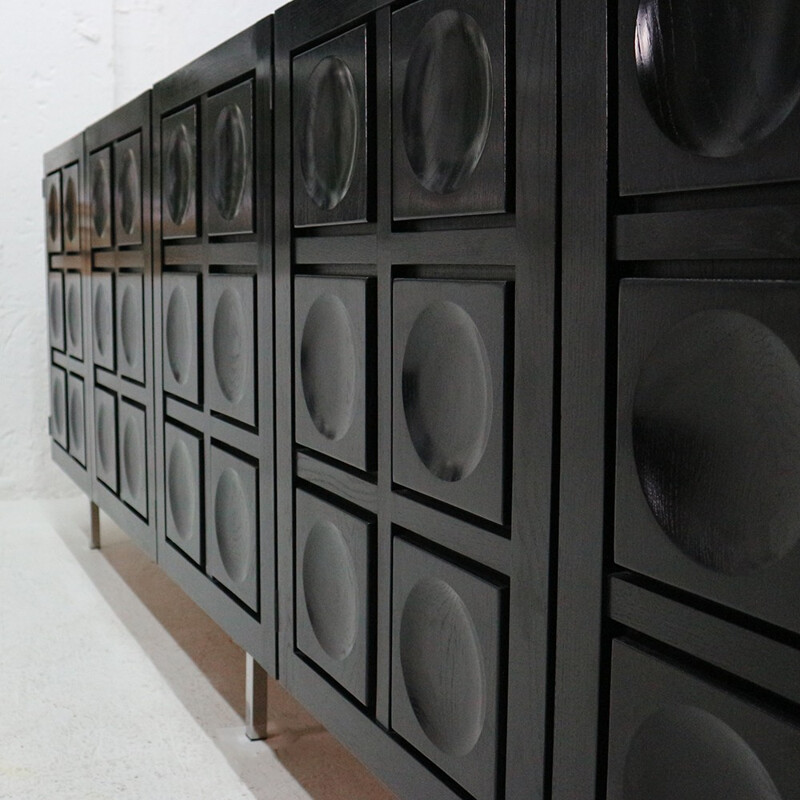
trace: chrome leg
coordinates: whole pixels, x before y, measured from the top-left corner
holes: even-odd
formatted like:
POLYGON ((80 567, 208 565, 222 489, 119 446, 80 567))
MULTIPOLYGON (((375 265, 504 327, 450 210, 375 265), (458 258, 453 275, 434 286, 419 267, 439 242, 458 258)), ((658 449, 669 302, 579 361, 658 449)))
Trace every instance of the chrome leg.
POLYGON ((246 734, 249 739, 253 741, 267 738, 267 673, 248 652, 246 658, 246 707, 245 714, 246 734))
POLYGON ((90 549, 99 549, 101 545, 100 536, 100 511, 98 506, 94 502, 90 502, 90 549))

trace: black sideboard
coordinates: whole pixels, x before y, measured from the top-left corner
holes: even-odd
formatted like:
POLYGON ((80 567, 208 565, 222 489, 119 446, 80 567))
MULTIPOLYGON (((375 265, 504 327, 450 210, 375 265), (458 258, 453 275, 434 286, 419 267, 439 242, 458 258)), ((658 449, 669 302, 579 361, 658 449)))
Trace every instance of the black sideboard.
POLYGON ((58 465, 107 512, 248 652, 249 735, 263 735, 263 674, 271 673, 396 793, 404 798, 800 799, 800 610, 794 589, 800 572, 800 238, 798 234, 800 61, 793 4, 718 0, 680 6, 652 0, 609 2, 296 0, 198 59, 45 157, 52 454, 58 465))

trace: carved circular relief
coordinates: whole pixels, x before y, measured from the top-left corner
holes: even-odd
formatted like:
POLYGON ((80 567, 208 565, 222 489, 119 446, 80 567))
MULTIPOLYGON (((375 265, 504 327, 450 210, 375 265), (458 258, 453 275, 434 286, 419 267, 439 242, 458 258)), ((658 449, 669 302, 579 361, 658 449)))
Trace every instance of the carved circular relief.
POLYGON ((193 151, 188 130, 184 124, 179 124, 172 132, 168 142, 165 169, 164 187, 167 209, 173 223, 178 226, 182 225, 185 221, 194 196, 194 174, 193 151))
POLYGON ((170 296, 167 309, 166 330, 166 340, 167 358, 173 378, 178 384, 183 385, 187 382, 192 359, 192 336, 190 320, 191 318, 188 300, 183 286, 175 286, 170 296))
POLYGON ((168 457, 167 474, 167 491, 169 511, 174 524, 175 531, 178 537, 182 542, 187 543, 194 537, 194 522, 198 488, 195 484, 194 470, 192 460, 188 449, 183 441, 177 439, 173 444, 168 457))
POLYGON ((66 416, 65 402, 62 382, 55 378, 52 380, 51 397, 53 421, 56 436, 60 437, 63 435, 66 416))
POLYGON ((129 235, 133 234, 140 214, 140 193, 139 170, 136 155, 132 148, 127 148, 123 156, 119 180, 118 198, 120 219, 124 232, 129 235))
POLYGON ((448 9, 437 14, 425 25, 414 44, 407 66, 402 99, 403 140, 411 168, 420 182, 427 190, 440 194, 450 194, 461 188, 477 167, 483 153, 489 133, 493 100, 491 57, 481 29, 471 15, 448 9))
POLYGON ((251 565, 252 536, 251 523, 245 492, 238 473, 230 468, 224 468, 217 483, 214 505, 215 532, 222 564, 229 577, 236 583, 242 583, 248 576, 251 565))
POLYGON ((417 583, 409 594, 402 611, 400 634, 400 656, 403 677, 412 709, 422 729, 434 745, 449 755, 463 757, 473 750, 482 733, 486 710, 486 686, 483 656, 473 621, 462 599, 452 587, 441 579, 425 578, 417 583))
POLYGON ((100 404, 98 409, 96 425, 97 437, 97 448, 100 470, 105 474, 109 473, 114 463, 114 441, 115 433, 113 416, 108 406, 104 404, 100 404))
POLYGON ((134 368, 139 364, 142 347, 142 339, 141 322, 135 288, 130 284, 126 284, 123 292, 120 309, 120 331, 123 354, 125 360, 129 368, 134 368))
POLYGON ((781 124, 793 110, 800 96, 800 53, 795 32, 800 28, 800 6, 793 0, 771 0, 767 4, 754 0, 732 0, 726 3, 710 0, 676 3, 659 0, 641 0, 638 10, 635 37, 635 55, 640 88, 649 111, 664 134, 682 148, 705 156, 728 157, 741 152, 763 140, 781 124))
POLYGON ((352 324, 346 308, 340 298, 326 293, 317 298, 308 313, 303 330, 301 344, 300 367, 302 386, 307 409, 316 428, 324 436, 333 441, 341 440, 348 432, 354 418, 356 399, 356 383, 359 370, 352 324))
POLYGON ((102 238, 105 234, 108 224, 110 212, 109 178, 104 161, 99 159, 94 162, 92 177, 92 219, 95 233, 97 237, 102 238))
POLYGON ((215 372, 222 393, 229 402, 235 404, 240 402, 244 396, 248 368, 252 369, 252 365, 248 364, 248 349, 246 343, 246 325, 244 312, 239 294, 227 287, 221 294, 215 310, 213 328, 213 355, 215 372))
POLYGON ((349 549, 339 529, 330 521, 318 521, 313 527, 304 546, 302 565, 304 599, 313 631, 322 649, 334 660, 341 661, 347 658, 353 650, 358 632, 358 588, 355 569, 349 549))
POLYGON ((359 140, 361 135, 360 104, 354 78, 348 66, 339 58, 329 56, 319 61, 309 78, 304 106, 301 113, 300 144, 300 165, 307 194, 321 209, 330 210, 339 205, 349 191, 355 170, 359 140))
POLYGON ((245 122, 240 107, 235 104, 227 104, 219 113, 214 130, 212 196, 218 210, 223 219, 232 220, 239 211, 244 193, 248 159, 245 122))
POLYGON ((52 183, 48 192, 47 209, 47 223, 48 237, 54 243, 58 235, 59 227, 59 203, 58 192, 55 183, 52 183))
POLYGON ((643 722, 634 736, 625 762, 623 800, 781 800, 781 796, 766 769, 750 746, 729 726, 704 710, 689 705, 660 709, 643 722))
POLYGON ((69 427, 70 441, 72 445, 71 449, 82 447, 84 439, 84 415, 83 392, 81 386, 73 384, 69 394, 69 427))
POLYGON ((126 421, 123 433, 123 456, 122 460, 123 476, 131 496, 137 498, 142 487, 143 444, 139 430, 133 418, 129 417, 126 421))
POLYGON ((800 539, 800 498, 795 477, 800 473, 800 365, 782 340, 759 321, 738 312, 715 310, 695 314, 678 323, 662 337, 641 367, 634 399, 632 427, 634 453, 641 485, 654 516, 671 540, 686 554, 708 568, 731 576, 749 573, 783 558, 800 539))
POLYGON ((51 339, 55 341, 60 338, 63 328, 62 293, 60 287, 60 283, 56 281, 51 281, 49 288, 49 316, 51 339))
POLYGON ((77 281, 70 281, 67 291, 67 330, 71 347, 76 347, 80 344, 82 327, 81 326, 82 319, 79 284, 77 281))
POLYGON ((402 364, 402 384, 403 404, 407 426, 414 448, 425 466, 438 478, 451 482, 460 480, 471 474, 480 462, 489 439, 493 409, 491 368, 482 337, 474 322, 464 309, 450 301, 434 301, 422 312, 414 323, 408 338, 402 364))
POLYGON ((74 179, 71 175, 67 180, 65 195, 64 211, 65 227, 67 239, 71 242, 75 240, 77 233, 78 202, 77 197, 77 191, 74 179))
POLYGON ((112 335, 111 300, 105 281, 95 284, 94 311, 93 329, 98 351, 105 358, 110 352, 112 335))

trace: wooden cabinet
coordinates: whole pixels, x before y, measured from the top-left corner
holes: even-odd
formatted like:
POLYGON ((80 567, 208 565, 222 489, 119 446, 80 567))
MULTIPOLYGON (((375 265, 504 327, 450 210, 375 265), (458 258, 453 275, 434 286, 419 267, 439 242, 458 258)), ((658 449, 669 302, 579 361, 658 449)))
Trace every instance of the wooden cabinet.
POLYGON ((793 3, 714 0, 696 3, 466 0, 296 0, 198 59, 45 157, 44 185, 52 456, 226 631, 402 797, 450 800, 794 797, 800 750, 800 610, 795 589, 800 572, 800 236, 798 222, 800 65, 793 3))

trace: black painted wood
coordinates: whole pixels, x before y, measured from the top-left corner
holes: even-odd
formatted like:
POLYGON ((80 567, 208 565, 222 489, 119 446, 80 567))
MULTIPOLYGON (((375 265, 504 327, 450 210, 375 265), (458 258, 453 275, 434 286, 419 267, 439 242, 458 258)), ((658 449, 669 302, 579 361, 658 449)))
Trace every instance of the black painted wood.
POLYGON ((274 460, 272 272, 272 26, 269 17, 159 82, 154 88, 153 147, 153 185, 160 187, 154 220, 155 384, 159 561, 168 574, 260 664, 276 675, 274 460))
POLYGON ((155 439, 153 349, 151 158, 151 96, 149 90, 89 127, 84 138, 91 250, 90 313, 87 331, 91 331, 92 364, 86 391, 94 400, 95 455, 96 473, 92 491, 92 499, 155 560, 157 556, 155 525, 155 439))
POLYGON ((781 181, 800 178, 800 158, 792 144, 800 124, 800 51, 791 32, 800 21, 800 10, 791 2, 776 1, 766 4, 745 0, 676 4, 654 0, 620 0, 618 14, 619 124, 619 178, 622 195, 781 181))
POLYGON ((640 650, 623 640, 614 643, 612 665, 611 710, 611 745, 609 755, 608 800, 648 797, 659 800, 673 797, 742 800, 791 800, 800 796, 796 773, 800 750, 800 725, 786 707, 763 706, 640 650))
POLYGON ((367 27, 362 25, 293 57, 292 66, 293 93, 294 223, 297 227, 362 222, 373 216, 373 182, 370 158, 372 147, 372 123, 367 114, 372 77, 368 72, 367 54, 371 44, 367 27))
POLYGON ((65 348, 65 335, 64 274, 59 271, 50 273, 48 277, 48 307, 50 342, 52 348, 63 352, 65 348))
POLYGON ((206 364, 204 372, 206 381, 205 401, 212 412, 224 415, 252 427, 257 427, 256 413, 258 406, 257 388, 259 384, 256 356, 255 317, 257 310, 255 276, 212 274, 205 281, 204 299, 205 303, 204 325, 206 364))
POLYGON ((299 443, 364 471, 373 469, 375 461, 375 368, 374 281, 363 277, 309 276, 297 275, 294 286, 295 320, 294 369, 295 379, 296 439, 299 443))
POLYGON ((777 641, 769 636, 744 627, 739 619, 738 624, 659 593, 666 588, 657 584, 645 585, 641 578, 630 573, 618 573, 610 578, 608 601, 609 617, 630 629, 657 640, 786 699, 800 707, 800 689, 796 677, 800 668, 800 651, 791 645, 777 641))
POLYGON ((90 219, 91 223, 91 245, 93 249, 111 247, 113 242, 114 223, 113 216, 112 171, 112 156, 109 146, 90 154, 88 161, 91 203, 90 219))
POLYGON ((781 795, 797 726, 775 714, 775 704, 796 704, 797 616, 796 412, 800 404, 797 201, 798 56, 792 3, 710 0, 684 6, 649 0, 593 5, 577 2, 293 0, 272 19, 230 40, 155 86, 152 125, 141 100, 96 124, 44 160, 52 452, 56 461, 131 533, 158 531, 158 561, 246 650, 279 676, 294 694, 403 798, 587 798, 657 796, 753 796, 746 753, 728 769, 712 763, 739 746, 713 746, 718 725, 666 709, 631 751, 632 720, 659 696, 667 707, 691 702, 739 729, 769 771, 781 795), (673 770, 656 780, 650 772, 707 746, 698 789, 673 770), (671 666, 616 641, 623 631, 671 655, 671 666))
POLYGON ((76 270, 67 272, 64 278, 65 292, 65 305, 64 309, 65 321, 67 354, 79 360, 83 360, 84 336, 84 324, 83 277, 80 271, 76 270))
MULTIPOLYGON (((544 796, 549 790, 547 697, 551 689, 547 665, 551 654, 550 603, 550 559, 556 293, 556 5, 459 3, 455 13, 430 0, 398 8, 370 1, 327 4, 299 0, 276 13, 276 331, 293 331, 294 339, 276 338, 277 511, 278 515, 282 680, 403 797, 450 797, 463 779, 484 796, 544 796), (413 769, 400 776, 385 757, 378 759, 373 741, 394 725, 393 628, 394 623, 392 531, 398 527, 415 532, 425 549, 496 570, 507 587, 508 612, 494 627, 508 638, 496 663, 501 672, 507 663, 530 665, 524 670, 512 670, 497 707, 495 742, 504 741, 485 777, 462 765, 447 772, 438 753, 419 755, 438 778, 426 784, 413 769), (297 650, 297 587, 289 578, 295 565, 296 489, 311 485, 325 492, 325 501, 351 503, 376 512, 375 705, 373 714, 334 698, 342 695, 297 650), (314 230, 302 224, 291 157, 296 153, 296 68, 305 55, 364 25, 367 31, 367 85, 374 85, 374 101, 367 104, 367 128, 374 137, 375 223, 314 230), (398 344, 397 326, 410 328, 426 306, 425 299, 469 306, 473 327, 453 325, 457 351, 489 364, 493 381, 481 419, 491 441, 486 449, 480 440, 474 460, 482 478, 450 495, 453 481, 431 475, 410 443, 404 457, 417 474, 428 473, 432 485, 397 477, 399 452, 392 428, 404 431, 401 370, 405 344, 398 344), (373 474, 361 477, 350 461, 309 441, 304 397, 297 392, 302 335, 298 317, 308 303, 302 283, 353 280, 374 275, 375 332, 377 457, 373 474), (445 102, 446 86, 460 86, 454 97, 464 97, 464 72, 487 61, 472 57, 482 38, 491 54, 492 103, 487 138, 464 173, 462 186, 447 194, 426 190, 407 165, 407 178, 394 170, 407 160, 402 134, 397 135, 398 65, 404 72, 419 34, 438 12, 446 12, 425 33, 415 65, 430 53, 458 49, 458 31, 482 31, 467 41, 464 59, 430 60, 432 92, 408 100, 445 102), (419 287, 421 297, 415 314, 403 295, 405 285, 419 287), (398 210, 398 197, 409 188, 409 208, 398 210), (286 384, 296 387, 291 397, 280 390, 286 384)), ((432 391, 420 410, 424 418, 447 404, 432 367, 432 391)), ((440 158, 442 141, 431 133, 419 151, 421 160, 440 158)), ((445 430, 463 426, 466 403, 439 417, 445 430)), ((419 356, 447 347, 445 338, 427 335, 419 356)), ((437 364, 453 369, 444 356, 437 364)), ((467 91, 481 94, 472 81, 467 91)), ((439 134, 448 128, 442 116, 439 134)))
POLYGON ((499 768, 504 750, 502 726, 505 685, 502 666, 507 633, 502 585, 487 581, 396 536, 393 542, 392 693, 392 729, 444 771, 476 799, 504 796, 503 775, 499 768))
POLYGON ((505 491, 508 456, 504 439, 507 395, 505 365, 514 352, 505 332, 512 324, 510 309, 513 303, 509 286, 500 282, 397 280, 393 288, 393 479, 396 483, 498 523, 505 522, 506 500, 505 491))
POLYGON ((800 512, 793 476, 800 466, 797 433, 800 422, 800 331, 795 323, 800 309, 798 286, 791 282, 627 281, 621 283, 618 387, 615 560, 619 564, 799 633, 795 586, 800 565, 800 512))
POLYGON ((370 706, 374 696, 374 622, 374 519, 366 515, 356 515, 299 489, 297 493, 296 552, 296 602, 297 646, 301 652, 365 706, 370 706))
POLYGON ((395 219, 504 212, 508 209, 505 163, 507 113, 514 111, 506 96, 506 2, 483 3, 472 0, 418 0, 392 14, 393 212, 395 219))
MULTIPOLYGON (((90 298, 87 250, 89 237, 85 182, 82 177, 84 136, 80 134, 47 153, 44 158, 45 179, 43 185, 47 251, 48 336, 52 336, 51 304, 59 303, 57 296, 51 299, 51 284, 64 288, 62 323, 65 329, 66 353, 61 352, 49 342, 50 381, 50 416, 51 456, 64 472, 86 493, 90 493, 93 464, 93 421, 91 392, 87 392, 91 354, 86 352, 84 332, 89 331, 90 298), (60 382, 65 371, 66 377, 63 411, 65 415, 63 425, 53 412, 60 411, 61 397, 60 382), (62 186, 68 199, 62 201, 62 186), (81 387, 83 396, 83 410, 80 406, 81 387), (59 252, 63 243, 65 253, 59 252)), ((61 325, 55 325, 56 332, 61 331, 61 325)))

